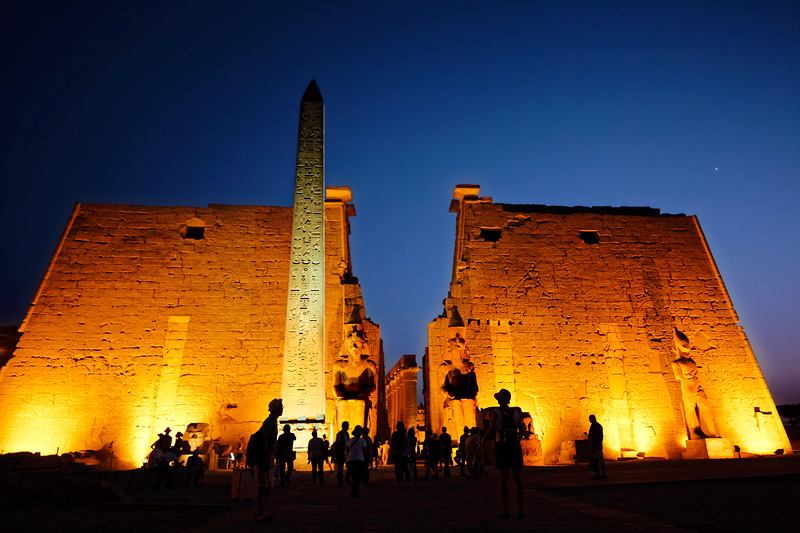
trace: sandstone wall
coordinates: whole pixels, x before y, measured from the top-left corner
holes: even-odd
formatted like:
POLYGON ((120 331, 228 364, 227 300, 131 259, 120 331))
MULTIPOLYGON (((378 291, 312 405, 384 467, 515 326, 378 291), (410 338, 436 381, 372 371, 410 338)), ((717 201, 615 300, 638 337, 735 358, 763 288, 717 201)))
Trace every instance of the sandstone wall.
MULTIPOLYGON (((701 382, 710 400, 718 432, 749 453, 771 453, 778 448, 791 449, 758 366, 736 316, 695 217, 660 215, 656 210, 624 208, 577 209, 501 204, 475 197, 453 201, 457 217, 456 253, 447 309, 456 305, 467 327, 466 340, 478 375, 480 409, 497 405, 492 394, 503 387, 512 392, 512 402, 531 414, 534 431, 543 442, 546 463, 559 462, 563 443, 584 437, 591 413, 605 426, 607 455, 614 458, 624 449, 675 458, 685 449, 686 430, 682 413, 680 387, 669 364, 673 358, 673 326, 690 336, 701 382), (773 415, 755 413, 756 407, 773 415)), ((432 379, 443 358, 448 318, 438 318, 429 324, 427 378, 432 379)), ((440 384, 432 384, 427 402, 434 428, 444 422, 440 384)))
MULTIPOLYGON (((156 434, 169 425, 175 432, 194 422, 211 423, 212 437, 235 446, 253 432, 267 415, 267 402, 280 395, 292 209, 287 207, 229 206, 211 205, 207 208, 78 204, 23 326, 18 348, 0 377, 0 445, 6 452, 24 450, 51 453, 112 446, 122 464, 140 464, 156 434)), ((326 377, 342 343, 342 325, 353 303, 364 304, 349 267, 347 206, 341 202, 326 202, 326 377)), ((380 347, 379 326, 365 323, 369 341, 380 347)))

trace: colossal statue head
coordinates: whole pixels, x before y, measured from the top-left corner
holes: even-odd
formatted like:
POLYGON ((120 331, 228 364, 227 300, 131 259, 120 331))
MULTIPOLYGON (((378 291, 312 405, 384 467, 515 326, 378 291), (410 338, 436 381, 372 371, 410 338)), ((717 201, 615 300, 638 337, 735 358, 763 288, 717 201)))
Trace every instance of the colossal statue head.
POLYGON ((341 356, 343 360, 349 360, 350 363, 357 364, 369 357, 369 347, 365 338, 363 330, 363 325, 360 313, 360 309, 357 305, 352 308, 350 316, 344 325, 345 340, 341 352, 341 356))
POLYGON ((466 345, 465 339, 457 331, 454 336, 447 340, 447 345, 448 353, 451 361, 459 361, 464 362, 469 361, 470 357, 466 345))
POLYGON ((683 356, 687 355, 690 351, 690 341, 686 335, 676 328, 674 328, 674 343, 676 354, 679 356, 683 356))
POLYGON ((356 363, 364 359, 368 358, 369 354, 368 346, 360 331, 354 330, 348 335, 344 345, 345 351, 351 363, 356 363))

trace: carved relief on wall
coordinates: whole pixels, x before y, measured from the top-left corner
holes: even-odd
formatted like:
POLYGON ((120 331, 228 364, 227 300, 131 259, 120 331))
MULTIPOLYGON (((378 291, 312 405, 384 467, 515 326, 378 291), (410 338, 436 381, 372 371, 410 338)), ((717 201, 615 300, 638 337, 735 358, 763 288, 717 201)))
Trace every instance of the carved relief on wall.
POLYGON ((675 378, 680 383, 684 415, 688 434, 690 440, 717 437, 716 430, 708 398, 698 378, 698 366, 690 356, 691 350, 689 339, 678 329, 674 327, 674 342, 675 358, 672 362, 672 367, 675 378))

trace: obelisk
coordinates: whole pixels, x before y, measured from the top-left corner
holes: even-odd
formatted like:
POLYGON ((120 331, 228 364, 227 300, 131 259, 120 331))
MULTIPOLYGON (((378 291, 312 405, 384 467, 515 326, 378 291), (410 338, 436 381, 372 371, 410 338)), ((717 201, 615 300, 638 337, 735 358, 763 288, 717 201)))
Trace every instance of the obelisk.
POLYGON ((324 259, 324 117, 323 101, 317 84, 313 79, 301 99, 298 139, 289 280, 282 379, 282 396, 284 407, 284 417, 301 421, 320 418, 325 412, 324 349, 325 278, 324 259))

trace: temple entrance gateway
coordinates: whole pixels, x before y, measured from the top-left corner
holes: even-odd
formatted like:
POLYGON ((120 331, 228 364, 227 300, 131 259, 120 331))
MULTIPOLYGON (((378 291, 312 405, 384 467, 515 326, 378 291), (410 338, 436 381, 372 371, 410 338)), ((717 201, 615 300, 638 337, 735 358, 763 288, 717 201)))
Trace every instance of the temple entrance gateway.
MULTIPOLYGON (((768 454, 791 448, 752 350, 741 328, 696 217, 664 214, 650 207, 573 207, 495 203, 491 197, 481 197, 479 185, 456 185, 450 207, 457 224, 451 278, 442 314, 430 322, 424 364, 426 424, 459 434, 477 408, 493 406, 492 395, 503 388, 511 392, 512 403, 530 415, 529 430, 546 465, 574 461, 575 442, 585 439, 588 415, 595 414, 605 427, 604 454, 606 458, 654 456, 676 459, 698 456, 726 456, 733 445, 749 453, 768 454), (673 330, 682 332, 680 342, 673 340, 673 330)), ((536 445, 530 454, 540 456, 536 445)))

